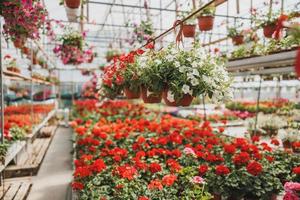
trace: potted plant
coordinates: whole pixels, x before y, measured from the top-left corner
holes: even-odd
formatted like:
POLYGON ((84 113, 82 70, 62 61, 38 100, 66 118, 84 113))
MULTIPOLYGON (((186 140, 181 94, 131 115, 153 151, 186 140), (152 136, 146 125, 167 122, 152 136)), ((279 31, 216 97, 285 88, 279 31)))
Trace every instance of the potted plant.
POLYGON ((262 15, 262 17, 263 19, 258 20, 260 21, 260 27, 264 28, 263 29, 264 36, 267 38, 272 38, 272 36, 276 29, 276 26, 278 18, 278 14, 274 13, 269 13, 266 15, 262 15))
POLYGON ((299 134, 299 130, 293 129, 288 129, 287 128, 286 133, 282 139, 282 143, 284 148, 291 148, 293 143, 300 140, 299 134))
POLYGON ((228 97, 229 92, 228 88, 231 82, 227 72, 225 70, 222 61, 216 59, 203 51, 198 43, 195 43, 192 49, 187 51, 178 48, 171 44, 167 49, 161 51, 162 57, 163 59, 159 61, 163 67, 164 73, 164 78, 166 86, 163 92, 163 98, 166 104, 170 106, 189 106, 191 103, 194 97, 201 95, 207 95, 212 98, 218 96, 220 99, 228 97))
POLYGON ((127 42, 131 45, 136 45, 136 43, 141 44, 142 44, 150 39, 154 33, 154 30, 152 20, 151 22, 150 18, 145 19, 147 20, 141 20, 141 22, 139 23, 126 23, 125 26, 129 27, 133 27, 133 31, 131 34, 130 39, 127 40, 127 42))
POLYGON ((215 11, 216 9, 214 5, 212 5, 205 8, 199 13, 198 20, 198 25, 200 30, 203 31, 207 31, 212 30, 214 22, 214 17, 215 11))
POLYGON ((272 115, 268 115, 260 121, 260 125, 259 125, 262 129, 266 131, 266 134, 271 137, 274 136, 276 136, 278 134, 278 130, 286 126, 287 124, 287 123, 283 118, 276 116, 272 115))
POLYGON ((77 31, 70 27, 64 27, 64 34, 60 37, 57 40, 61 42, 61 44, 56 46, 53 50, 54 53, 60 58, 63 63, 64 64, 68 64, 77 65, 88 61, 93 53, 92 54, 91 48, 84 41, 84 32, 83 34, 78 31, 77 31), (84 49, 87 48, 87 50, 84 49))
POLYGON ((162 93, 165 85, 164 82, 163 74, 165 73, 162 66, 160 61, 163 59, 163 55, 161 52, 149 51, 148 52, 141 56, 137 59, 138 65, 140 68, 141 73, 140 77, 141 81, 141 96, 145 104, 146 103, 160 103, 162 98, 162 93))
POLYGON ((20 73, 20 69, 17 67, 17 63, 15 58, 13 58, 9 55, 5 55, 7 56, 4 56, 4 66, 6 66, 6 69, 9 71, 16 73, 20 73))
POLYGON ((16 48, 19 48, 23 47, 27 39, 39 39, 39 30, 45 22, 47 14, 48 14, 46 10, 40 2, 41 1, 29 1, 21 2, 18 0, 12 0, 3 2, 4 9, 2 10, 2 14, 4 18, 5 23, 3 26, 3 32, 6 39, 10 39, 13 41, 16 48))
POLYGON ((237 28, 233 27, 232 27, 228 29, 228 37, 230 37, 231 38, 234 45, 240 45, 244 43, 244 37, 242 33, 243 32, 238 31, 237 28))
MULTIPOLYGON (((188 21, 183 22, 182 27, 182 32, 184 36, 185 37, 189 37, 193 38, 195 35, 196 31, 195 31, 196 29, 195 18, 193 17, 187 20, 188 21)), ((187 12, 182 15, 182 18, 184 18, 191 12, 187 12)), ((194 10, 190 11, 193 12, 193 11, 194 10)))

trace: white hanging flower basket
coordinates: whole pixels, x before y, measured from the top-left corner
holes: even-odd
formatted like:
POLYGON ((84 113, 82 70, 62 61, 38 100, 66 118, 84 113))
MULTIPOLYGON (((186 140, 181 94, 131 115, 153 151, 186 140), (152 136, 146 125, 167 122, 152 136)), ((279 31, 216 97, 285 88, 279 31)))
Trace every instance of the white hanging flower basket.
POLYGON ((80 8, 77 8, 73 9, 66 6, 65 6, 67 17, 70 22, 77 22, 80 14, 79 9, 80 8))

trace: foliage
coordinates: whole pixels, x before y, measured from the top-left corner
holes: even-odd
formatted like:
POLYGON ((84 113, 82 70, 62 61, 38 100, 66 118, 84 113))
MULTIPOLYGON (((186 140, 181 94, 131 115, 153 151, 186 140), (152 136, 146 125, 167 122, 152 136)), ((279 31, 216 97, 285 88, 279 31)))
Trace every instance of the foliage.
POLYGON ((215 5, 211 5, 204 8, 204 9, 199 12, 198 16, 214 16, 216 9, 215 5))
POLYGON ((213 132, 209 122, 201 124, 197 122, 164 115, 150 119, 145 118, 152 112, 144 109, 140 106, 123 101, 109 101, 94 110, 92 115, 84 115, 72 122, 73 127, 76 134, 76 156, 73 189, 78 191, 81 199, 137 199, 141 200, 148 199, 211 199, 209 194, 221 194, 222 198, 237 197, 251 197, 255 199, 267 200, 273 194, 277 194, 283 190, 282 182, 299 179, 300 171, 300 160, 299 156, 271 148, 268 144, 259 140, 254 143, 244 138, 230 138, 224 137, 218 132, 213 132))

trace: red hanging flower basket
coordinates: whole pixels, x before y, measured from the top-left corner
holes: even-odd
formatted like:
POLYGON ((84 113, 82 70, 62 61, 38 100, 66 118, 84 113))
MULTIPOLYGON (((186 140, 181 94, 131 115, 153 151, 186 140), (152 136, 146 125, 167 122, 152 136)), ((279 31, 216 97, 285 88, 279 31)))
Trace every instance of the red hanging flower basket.
POLYGON ((142 86, 141 89, 141 95, 144 102, 145 103, 160 103, 162 98, 162 92, 158 93, 156 93, 146 94, 148 93, 148 89, 144 86, 142 86))
POLYGON ((200 30, 203 31, 208 31, 212 30, 214 22, 214 16, 199 16, 198 19, 198 25, 200 30))
POLYGON ((124 91, 125 95, 128 99, 136 99, 140 98, 140 89, 139 89, 136 91, 130 90, 130 89, 126 87, 125 89, 124 87, 124 91))
POLYGON ((184 37, 192 37, 192 39, 195 35, 195 33, 196 25, 184 24, 183 25, 183 31, 182 29, 184 37))
POLYGON ((68 7, 74 9, 79 8, 81 0, 65 0, 65 2, 67 6, 68 7))
POLYGON ((276 25, 274 24, 270 24, 272 25, 267 25, 263 27, 263 32, 265 37, 268 38, 272 38, 272 36, 276 29, 276 25))
POLYGON ((239 35, 232 37, 232 41, 234 45, 240 45, 244 43, 244 36, 242 35, 239 35))

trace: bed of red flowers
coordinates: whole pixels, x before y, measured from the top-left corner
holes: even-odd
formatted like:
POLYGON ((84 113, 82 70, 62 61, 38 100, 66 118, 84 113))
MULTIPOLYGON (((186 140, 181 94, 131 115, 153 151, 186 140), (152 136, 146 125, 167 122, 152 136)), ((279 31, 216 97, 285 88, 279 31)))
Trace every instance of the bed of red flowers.
POLYGON ((5 115, 16 114, 29 114, 32 112, 36 114, 42 114, 49 113, 54 108, 54 104, 25 104, 21 105, 13 106, 8 106, 4 109, 4 113, 5 115))
MULTIPOLYGON (((153 113, 142 106, 129 103, 125 101, 108 101, 101 105, 96 106, 88 111, 79 106, 76 118, 71 124, 76 134, 76 154, 73 189, 77 191, 81 199, 131 199, 135 200, 190 199, 276 199, 276 195, 283 191, 283 184, 288 181, 300 182, 300 157, 286 151, 282 151, 258 140, 252 141, 242 138, 229 138, 213 130, 208 122, 200 123, 196 121, 176 118, 169 115, 153 113)), ((84 104, 77 102, 76 106, 84 104)))

